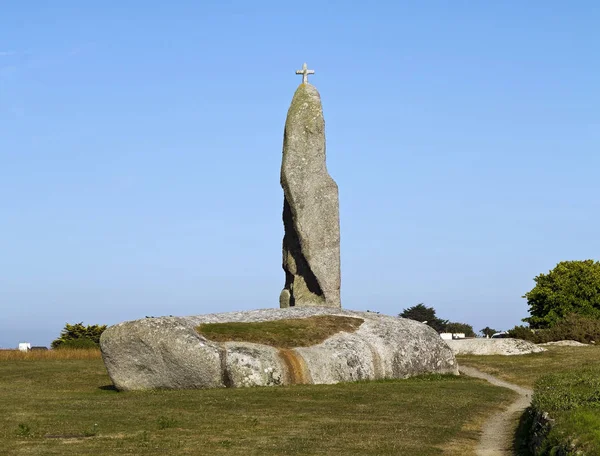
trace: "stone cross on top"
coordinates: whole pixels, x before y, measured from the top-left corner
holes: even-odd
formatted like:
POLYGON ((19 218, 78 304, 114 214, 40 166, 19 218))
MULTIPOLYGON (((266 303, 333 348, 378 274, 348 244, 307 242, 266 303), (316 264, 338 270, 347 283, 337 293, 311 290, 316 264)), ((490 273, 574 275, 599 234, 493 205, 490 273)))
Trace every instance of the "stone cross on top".
POLYGON ((303 77, 302 83, 305 84, 309 83, 308 82, 308 76, 309 74, 313 74, 316 72, 313 70, 308 70, 307 68, 307 64, 305 63, 304 62, 302 70, 298 70, 297 69, 296 74, 301 74, 303 77))

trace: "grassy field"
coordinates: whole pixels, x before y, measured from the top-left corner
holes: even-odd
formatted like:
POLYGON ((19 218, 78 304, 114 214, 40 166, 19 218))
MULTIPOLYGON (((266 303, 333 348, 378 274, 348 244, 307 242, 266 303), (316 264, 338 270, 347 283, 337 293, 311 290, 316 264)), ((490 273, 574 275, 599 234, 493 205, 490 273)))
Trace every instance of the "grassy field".
POLYGON ((482 371, 519 385, 532 388, 536 380, 544 374, 566 372, 584 366, 600 366, 600 346, 570 347, 549 346, 546 352, 526 355, 512 356, 503 356, 499 355, 485 356, 462 355, 457 357, 459 364, 474 367, 482 371))
POLYGON ((600 455, 600 414, 597 405, 589 407, 581 407, 571 411, 554 413, 552 416, 556 416, 556 425, 548 437, 546 447, 555 447, 570 448, 573 444, 586 455, 600 455))
POLYGON ((539 450, 543 454, 579 454, 596 455, 600 454, 600 367, 596 364, 591 366, 586 366, 568 371, 544 375, 536 381, 532 403, 532 416, 548 413, 554 421, 553 426, 539 450))
POLYGON ((0 359, 0 453, 8 455, 165 455, 329 455, 346 454, 369 455, 470 455, 477 440, 480 425, 491 411, 515 398, 511 392, 468 377, 430 376, 407 380, 267 388, 137 392, 119 393, 112 388, 101 359, 0 359))
MULTIPOLYGON (((36 352, 0 351, 0 455, 118 455, 122 454, 219 455, 326 455, 343 454, 378 455, 407 454, 424 455, 470 455, 477 441, 481 424, 494 410, 514 399, 513 393, 470 378, 446 376, 428 376, 407 380, 267 388, 117 393, 112 387, 97 350, 53 350, 36 352)), ((530 387, 544 374, 566 372, 584 366, 600 368, 600 347, 550 347, 546 353, 518 356, 459 356, 459 364, 472 366, 512 382, 530 387)), ((580 434, 586 442, 598 437, 598 411, 586 408, 562 414, 561 432, 573 434, 584 428, 587 434, 580 434)))
POLYGON ((555 426, 546 441, 546 451, 550 454, 551 448, 569 448, 570 442, 577 442, 578 448, 584 450, 586 455, 600 455, 600 346, 570 347, 558 347, 554 346, 542 353, 519 356, 458 356, 459 364, 471 366, 511 382, 534 389, 533 408, 542 412, 548 412, 555 421, 555 426))

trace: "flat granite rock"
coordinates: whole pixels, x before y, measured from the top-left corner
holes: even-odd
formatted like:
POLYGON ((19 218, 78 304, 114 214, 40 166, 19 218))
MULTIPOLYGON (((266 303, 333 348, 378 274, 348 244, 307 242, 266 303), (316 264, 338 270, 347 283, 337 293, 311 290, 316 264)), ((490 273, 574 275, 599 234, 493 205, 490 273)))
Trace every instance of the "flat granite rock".
POLYGON ((452 349, 456 355, 521 355, 546 351, 545 349, 531 342, 519 339, 505 338, 492 339, 482 338, 466 339, 449 340, 445 341, 452 349))
POLYGON ((391 378, 403 378, 428 373, 445 373, 458 374, 458 367, 453 352, 432 328, 416 321, 372 313, 317 307, 272 309, 181 317, 148 318, 116 324, 104 331, 100 340, 102 356, 111 379, 118 390, 174 389, 288 385, 293 384, 332 384, 337 382, 391 378), (358 318, 365 320, 354 333, 339 332, 318 345, 288 349, 281 349, 266 345, 246 342, 217 342, 208 340, 197 332, 196 327, 203 323, 238 322, 259 322, 285 319, 306 318, 318 315, 338 315, 358 318))

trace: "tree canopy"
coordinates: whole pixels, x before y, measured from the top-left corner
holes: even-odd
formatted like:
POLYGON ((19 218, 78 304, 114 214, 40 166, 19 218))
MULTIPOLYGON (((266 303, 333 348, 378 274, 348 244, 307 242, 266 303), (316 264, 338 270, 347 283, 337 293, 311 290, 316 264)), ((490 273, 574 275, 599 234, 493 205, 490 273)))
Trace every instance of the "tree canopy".
POLYGON ((600 262, 592 260, 584 261, 562 261, 553 269, 546 274, 539 274, 534 280, 536 284, 533 289, 523 295, 527 300, 529 307, 530 317, 522 319, 535 329, 551 327, 569 314, 578 314, 596 318, 600 318, 600 262))
POLYGON ((447 320, 442 320, 436 316, 436 312, 434 308, 425 306, 422 302, 416 305, 405 309, 399 315, 399 317, 415 320, 421 322, 425 322, 434 329, 439 332, 443 332, 448 322, 447 320))
POLYGON ((466 337, 477 337, 473 329, 472 325, 464 323, 454 322, 450 322, 446 324, 444 331, 448 333, 464 333, 466 337))
POLYGON ((485 327, 479 331, 483 336, 491 337, 494 334, 498 332, 496 329, 491 328, 488 326, 485 327))
POLYGON ((72 324, 67 323, 61 332, 60 336, 51 343, 52 348, 88 348, 97 347, 99 344, 99 340, 102 333, 106 328, 106 325, 92 325, 84 326, 82 322, 71 325, 72 324))

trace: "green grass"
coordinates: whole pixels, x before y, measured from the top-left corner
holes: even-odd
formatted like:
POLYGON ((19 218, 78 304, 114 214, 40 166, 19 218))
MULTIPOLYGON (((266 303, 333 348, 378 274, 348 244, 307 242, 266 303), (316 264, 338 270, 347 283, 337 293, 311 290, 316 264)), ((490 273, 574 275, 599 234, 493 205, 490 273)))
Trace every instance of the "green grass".
POLYGON ((259 322, 235 322, 203 324, 197 327, 197 331, 208 339, 219 342, 230 341, 239 341, 259 343, 281 348, 305 347, 321 343, 333 335, 341 331, 353 332, 365 321, 359 318, 341 316, 323 315, 299 319, 288 319, 259 322))
POLYGON ((562 347, 552 346, 544 353, 516 356, 457 356, 459 364, 474 367, 508 381, 534 389, 533 409, 548 412, 555 421, 555 426, 547 438, 546 443, 547 449, 559 446, 568 446, 570 442, 576 441, 579 448, 585 450, 587 454, 593 455, 600 454, 600 346, 572 347, 562 347))
POLYGON ((600 366, 584 367, 567 372, 555 373, 543 376, 536 381, 532 403, 532 408, 539 413, 546 412, 556 421, 546 440, 546 448, 549 452, 553 447, 561 447, 568 448, 571 442, 576 442, 578 449, 585 450, 586 454, 600 454, 600 366))
POLYGON ((457 356, 458 364, 474 367, 505 380, 523 386, 532 388, 537 379, 543 375, 550 373, 566 372, 584 366, 600 366, 600 346, 569 347, 549 346, 546 352, 526 355, 506 356, 497 355, 485 356, 463 355, 457 356))
POLYGON ((596 455, 600 454, 600 412, 597 407, 583 407, 567 412, 561 412, 556 414, 556 425, 550 433, 548 437, 548 446, 553 446, 564 445, 565 442, 572 443, 576 443, 577 448, 587 455, 596 455))
POLYGON ((335 385, 302 385, 287 387, 135 392, 120 393, 111 388, 102 360, 17 360, 0 362, 0 453, 4 455, 200 455, 331 455, 335 454, 384 455, 410 454, 423 456, 442 454, 469 455, 477 440, 479 427, 490 411, 513 400, 513 393, 471 378, 439 375, 402 380, 350 383, 335 385))
POLYGON ((532 405, 538 409, 550 412, 565 411, 572 410, 582 406, 587 407, 596 407, 600 409, 600 366, 594 367, 584 367, 567 372, 556 373, 545 375, 538 379, 535 385, 532 405))

